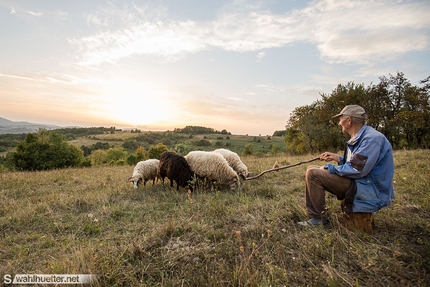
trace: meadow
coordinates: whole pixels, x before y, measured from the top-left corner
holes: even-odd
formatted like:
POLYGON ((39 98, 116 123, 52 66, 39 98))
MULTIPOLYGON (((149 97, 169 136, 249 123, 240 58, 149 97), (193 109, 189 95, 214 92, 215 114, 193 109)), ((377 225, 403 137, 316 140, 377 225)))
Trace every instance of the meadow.
MULTIPOLYGON (((373 234, 347 230, 342 225, 339 201, 333 196, 327 195, 327 205, 332 229, 304 229, 295 225, 297 221, 307 219, 304 208, 304 174, 307 166, 323 162, 308 163, 280 171, 268 173, 257 179, 244 182, 238 190, 196 190, 189 196, 186 191, 150 183, 135 190, 126 180, 132 174, 133 166, 104 166, 36 172, 0 172, 0 285, 5 274, 97 274, 98 278, 91 286, 430 286, 430 150, 404 150, 395 152, 395 171, 394 182, 396 198, 392 205, 375 213, 375 225, 373 234)), ((310 159, 317 155, 289 156, 280 153, 272 156, 250 156, 241 158, 254 175, 271 168, 276 160, 282 166, 310 159)))

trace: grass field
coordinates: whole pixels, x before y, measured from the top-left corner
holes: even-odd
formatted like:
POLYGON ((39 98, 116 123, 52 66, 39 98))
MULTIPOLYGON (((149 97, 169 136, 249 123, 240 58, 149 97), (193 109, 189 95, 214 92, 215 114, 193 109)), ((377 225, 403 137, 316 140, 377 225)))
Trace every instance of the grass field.
MULTIPOLYGON (((37 172, 0 172, 0 283, 6 274, 98 274, 98 279, 92 286, 430 286, 430 150, 395 151, 395 183, 396 198, 393 205, 376 213, 374 231, 372 235, 346 230, 339 221, 341 217, 339 203, 334 196, 328 196, 329 217, 333 225, 331 229, 300 229, 294 222, 306 219, 304 208, 304 173, 308 164, 266 174, 255 180, 244 182, 239 190, 220 190, 215 192, 196 190, 189 198, 186 192, 150 183, 136 190, 126 181, 133 171, 133 166, 98 167, 37 172)), ((276 160, 282 166, 313 158, 315 155, 291 157, 279 154, 271 157, 246 157, 242 160, 254 174, 270 168, 276 160)))

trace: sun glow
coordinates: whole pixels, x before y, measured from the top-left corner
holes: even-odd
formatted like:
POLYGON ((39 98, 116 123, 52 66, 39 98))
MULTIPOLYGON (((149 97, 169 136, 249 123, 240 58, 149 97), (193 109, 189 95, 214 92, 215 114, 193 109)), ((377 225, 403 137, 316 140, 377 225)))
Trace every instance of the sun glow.
POLYGON ((167 121, 174 115, 170 110, 168 105, 163 105, 161 97, 156 98, 136 96, 138 97, 127 97, 128 99, 120 102, 116 102, 110 107, 111 119, 120 122, 118 123, 129 125, 133 127, 152 125, 157 125, 157 123, 167 121))
POLYGON ((163 122, 170 121, 175 115, 168 100, 163 97, 162 90, 150 83, 144 82, 135 82, 130 79, 126 79, 118 77, 115 82, 111 82, 106 85, 105 96, 106 98, 103 109, 107 113, 103 116, 113 123, 130 127, 157 126, 163 122))

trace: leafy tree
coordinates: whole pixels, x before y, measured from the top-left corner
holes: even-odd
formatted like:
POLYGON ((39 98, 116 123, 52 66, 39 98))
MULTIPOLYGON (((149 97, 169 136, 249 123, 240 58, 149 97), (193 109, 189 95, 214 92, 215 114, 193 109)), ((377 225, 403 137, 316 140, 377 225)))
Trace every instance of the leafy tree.
POLYGON ((130 165, 135 165, 139 162, 136 157, 137 156, 133 154, 129 154, 126 159, 127 164, 130 165))
POLYGON ((142 161, 146 159, 147 158, 147 154, 143 146, 140 146, 136 149, 135 154, 129 154, 127 157, 125 162, 129 165, 135 165, 140 161, 142 161))
POLYGON ((150 159, 159 159, 162 153, 169 150, 167 146, 161 143, 158 143, 158 144, 154 146, 150 146, 149 151, 148 149, 147 157, 150 159))
POLYGON ((147 152, 146 152, 144 147, 143 146, 139 146, 136 150, 135 153, 137 161, 138 163, 138 161, 142 161, 146 159, 147 159, 147 152))
POLYGON ((277 155, 280 151, 281 148, 277 145, 273 145, 271 149, 271 153, 274 155, 277 155))
POLYGON ((278 130, 280 131, 275 131, 273 134, 273 136, 285 136, 287 132, 285 131, 287 130, 278 130))
POLYGON ((14 168, 18 170, 46 170, 58 168, 72 167, 79 166, 83 161, 83 151, 77 147, 69 143, 65 137, 65 136, 53 131, 49 131, 45 129, 41 129, 36 133, 29 133, 22 142, 17 145, 16 151, 12 153, 12 160, 14 168))
POLYGON ((287 128, 287 133, 285 137, 286 147, 287 152, 298 155, 307 153, 309 151, 309 147, 306 145, 307 141, 306 139, 305 141, 305 135, 298 130, 293 128, 287 128))
POLYGON ((242 153, 243 157, 244 156, 252 155, 254 152, 254 147, 252 143, 248 143, 250 144, 245 145, 244 150, 242 153))
POLYGON ((108 162, 107 157, 107 152, 104 150, 99 149, 92 152, 90 156, 92 166, 93 165, 103 165, 107 163, 108 162))
POLYGON ((203 140, 195 141, 192 143, 196 146, 211 146, 211 145, 210 141, 209 141, 205 139, 201 139, 203 140))
POLYGON ((132 149, 137 149, 139 146, 136 140, 132 139, 127 139, 122 145, 123 148, 125 149, 134 150, 132 149))
POLYGON ((127 154, 122 147, 117 147, 115 148, 110 148, 106 151, 107 159, 107 160, 109 163, 114 162, 114 163, 118 161, 123 160, 127 157, 127 154))
POLYGON ((349 83, 345 85, 339 85, 328 95, 322 94, 320 99, 310 105, 298 107, 293 111, 287 124, 285 138, 287 150, 294 153, 312 152, 326 150, 341 150, 349 135, 341 133, 336 121, 330 118, 337 113, 346 105, 355 104, 361 105, 366 111, 369 116, 367 124, 382 132, 389 140, 395 148, 407 147, 412 148, 422 147, 427 148, 430 143, 430 105, 429 101, 430 91, 430 76, 419 83, 423 86, 414 86, 405 78, 403 72, 387 77, 380 77, 380 82, 376 85, 370 85, 366 87, 362 84, 349 83))
POLYGON ((176 152, 177 153, 184 156, 189 153, 189 152, 193 150, 193 146, 188 142, 184 143, 182 142, 175 145, 174 149, 176 152))

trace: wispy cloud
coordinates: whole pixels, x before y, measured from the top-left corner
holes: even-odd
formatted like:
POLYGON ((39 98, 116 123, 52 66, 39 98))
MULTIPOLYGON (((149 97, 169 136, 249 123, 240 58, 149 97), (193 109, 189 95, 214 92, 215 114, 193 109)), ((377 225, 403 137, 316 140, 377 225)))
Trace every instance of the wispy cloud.
MULTIPOLYGON (((217 19, 211 22, 198 22, 191 20, 180 21, 165 19, 166 15, 162 13, 156 13, 157 17, 151 17, 147 7, 141 8, 134 6, 126 13, 120 9, 116 18, 121 20, 124 27, 115 30, 107 29, 89 37, 69 39, 69 42, 77 46, 81 54, 82 64, 89 65, 97 65, 104 62, 112 63, 132 55, 155 55, 170 61, 174 61, 188 54, 217 47, 228 51, 241 52, 258 51, 303 42, 312 43, 317 47, 323 60, 337 63, 344 62, 365 63, 377 59, 383 59, 407 51, 428 49, 430 42, 429 30, 430 24, 430 2, 394 2, 390 0, 380 1, 355 1, 350 0, 338 1, 323 0, 310 2, 306 8, 289 12, 285 14, 275 14, 269 11, 261 11, 255 6, 244 6, 244 10, 222 10, 217 19)), ((87 16, 87 22, 106 27, 110 26, 116 9, 105 9, 87 16)), ((260 61, 265 55, 265 50, 256 56, 260 61)))
POLYGON ((29 14, 33 16, 39 17, 43 15, 42 14, 41 12, 28 11, 29 14))
POLYGON ((83 53, 83 59, 82 64, 91 65, 106 62, 113 62, 129 56, 142 54, 163 57, 169 61, 173 61, 180 57, 185 53, 191 53, 205 49, 205 43, 200 39, 204 39, 206 31, 199 26, 198 23, 191 21, 182 22, 166 21, 168 22, 159 21, 157 22, 147 22, 134 25, 127 29, 118 30, 114 32, 107 31, 92 36, 79 39, 69 39, 70 43, 76 44, 83 53))
POLYGON ((30 81, 49 83, 59 83, 63 84, 72 85, 80 84, 85 82, 85 80, 72 75, 52 73, 47 73, 29 74, 7 73, 0 73, 0 77, 30 81))
POLYGON ((261 52, 257 54, 257 61, 259 61, 259 62, 266 56, 266 52, 261 52))

